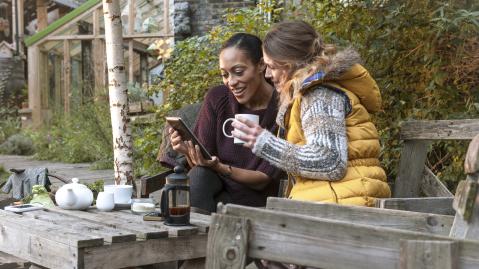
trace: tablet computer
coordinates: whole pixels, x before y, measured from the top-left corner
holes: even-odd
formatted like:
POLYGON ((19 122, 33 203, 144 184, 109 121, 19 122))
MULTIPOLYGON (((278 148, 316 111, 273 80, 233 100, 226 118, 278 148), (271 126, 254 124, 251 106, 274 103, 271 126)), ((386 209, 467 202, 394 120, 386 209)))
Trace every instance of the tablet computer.
POLYGON ((166 117, 166 120, 171 127, 177 131, 184 141, 192 141, 193 144, 199 146, 204 158, 208 160, 211 160, 212 158, 210 154, 203 145, 202 145, 194 134, 180 117, 166 117))

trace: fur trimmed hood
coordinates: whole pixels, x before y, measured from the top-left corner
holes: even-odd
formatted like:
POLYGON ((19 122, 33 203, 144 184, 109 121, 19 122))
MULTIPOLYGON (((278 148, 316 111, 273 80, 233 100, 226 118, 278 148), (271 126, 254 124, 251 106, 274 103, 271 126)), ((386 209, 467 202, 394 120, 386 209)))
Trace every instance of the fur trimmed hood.
POLYGON ((361 59, 358 52, 351 48, 347 48, 347 49, 340 51, 331 57, 329 64, 322 68, 317 68, 311 76, 312 72, 308 72, 310 75, 298 76, 296 79, 298 83, 301 82, 299 89, 299 92, 295 92, 294 95, 298 94, 301 95, 318 85, 325 84, 329 82, 337 84, 352 92, 358 96, 361 102, 369 112, 376 112, 380 110, 381 106, 381 97, 379 89, 375 81, 370 75, 368 71, 361 65, 361 59))

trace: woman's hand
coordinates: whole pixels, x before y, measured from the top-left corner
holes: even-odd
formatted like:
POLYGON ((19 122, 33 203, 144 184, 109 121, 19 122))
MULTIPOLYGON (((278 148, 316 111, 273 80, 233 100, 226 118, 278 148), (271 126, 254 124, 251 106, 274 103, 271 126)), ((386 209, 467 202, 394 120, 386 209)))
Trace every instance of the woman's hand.
POLYGON ((214 167, 218 165, 219 161, 216 156, 212 156, 212 160, 206 160, 203 156, 200 150, 199 146, 194 146, 192 141, 184 141, 177 131, 172 128, 169 129, 170 140, 173 150, 185 155, 186 158, 190 167, 197 166, 195 165, 201 166, 214 167))
POLYGON ((182 138, 177 131, 172 128, 169 128, 170 143, 171 143, 173 150, 174 150, 182 154, 187 155, 188 153, 188 148, 186 143, 182 138))
POLYGON ((189 153, 185 154, 191 166, 202 166, 215 168, 219 163, 219 159, 215 156, 212 156, 212 160, 208 160, 204 158, 202 154, 199 146, 192 143, 192 141, 185 142, 188 152, 189 153))
POLYGON ((235 128, 232 133, 233 136, 242 140, 246 143, 242 145, 244 146, 251 149, 253 148, 256 142, 258 136, 262 133, 264 129, 261 126, 254 122, 247 119, 241 118, 239 118, 234 121, 233 120, 232 126, 235 128))

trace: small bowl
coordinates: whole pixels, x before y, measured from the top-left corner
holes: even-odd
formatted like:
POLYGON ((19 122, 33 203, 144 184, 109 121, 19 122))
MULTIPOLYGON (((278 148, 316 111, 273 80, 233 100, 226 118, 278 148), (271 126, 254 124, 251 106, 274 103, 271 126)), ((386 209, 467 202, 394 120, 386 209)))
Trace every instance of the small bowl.
POLYGON ((138 198, 136 199, 131 199, 131 211, 133 214, 144 215, 148 213, 156 211, 155 210, 155 203, 153 199, 149 198, 138 198))

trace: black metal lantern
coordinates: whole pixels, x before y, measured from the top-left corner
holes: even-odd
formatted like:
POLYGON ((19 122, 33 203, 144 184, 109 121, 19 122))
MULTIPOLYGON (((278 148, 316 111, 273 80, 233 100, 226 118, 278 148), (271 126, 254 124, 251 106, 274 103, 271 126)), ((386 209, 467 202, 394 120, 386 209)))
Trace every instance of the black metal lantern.
POLYGON ((173 173, 166 177, 166 183, 162 191, 161 198, 161 210, 164 217, 166 225, 176 226, 189 225, 190 219, 190 196, 189 179, 182 166, 176 166, 173 173))

